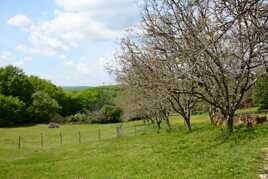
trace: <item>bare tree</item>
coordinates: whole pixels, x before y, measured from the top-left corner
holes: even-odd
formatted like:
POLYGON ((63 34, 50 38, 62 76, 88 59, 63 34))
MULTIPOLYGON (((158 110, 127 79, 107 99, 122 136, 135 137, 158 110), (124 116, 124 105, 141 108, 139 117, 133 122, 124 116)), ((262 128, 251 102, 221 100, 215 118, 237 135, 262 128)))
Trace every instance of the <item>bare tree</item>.
POLYGON ((238 108, 245 94, 254 84, 257 78, 256 74, 265 71, 267 61, 268 41, 268 6, 267 0, 192 0, 186 1, 182 0, 148 0, 145 7, 143 22, 146 34, 146 40, 157 52, 169 57, 179 69, 177 74, 178 78, 182 77, 197 83, 201 90, 197 91, 181 90, 176 92, 180 93, 191 94, 208 103, 221 112, 230 132, 233 132, 233 119, 235 112, 238 108))
POLYGON ((178 78, 175 72, 179 69, 176 64, 169 62, 173 62, 169 56, 164 55, 160 53, 151 46, 150 42, 147 42, 141 47, 137 45, 132 41, 127 38, 122 40, 122 46, 120 55, 118 56, 120 69, 116 71, 117 76, 119 81, 124 84, 130 88, 135 89, 139 91, 150 99, 157 111, 155 114, 158 113, 157 118, 155 121, 163 121, 159 119, 167 120, 167 108, 173 108, 173 110, 181 115, 184 119, 187 125, 189 131, 191 131, 191 127, 190 118, 191 112, 197 100, 195 96, 191 94, 180 93, 179 91, 185 88, 189 89, 193 91, 196 89, 196 84, 192 81, 186 80, 182 78, 183 77, 178 78))

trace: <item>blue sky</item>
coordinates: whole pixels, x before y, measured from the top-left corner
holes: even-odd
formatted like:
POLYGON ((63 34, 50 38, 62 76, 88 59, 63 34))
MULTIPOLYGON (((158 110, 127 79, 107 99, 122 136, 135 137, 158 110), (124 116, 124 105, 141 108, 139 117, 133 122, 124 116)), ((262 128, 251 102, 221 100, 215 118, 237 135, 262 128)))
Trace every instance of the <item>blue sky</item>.
POLYGON ((18 66, 24 70, 28 75, 36 75, 47 79, 60 86, 75 86, 82 85, 93 86, 113 83, 113 79, 106 73, 105 68, 106 64, 111 62, 113 55, 118 47, 120 39, 127 29, 134 27, 138 24, 140 18, 137 0, 43 0, 39 1, 35 0, 0 0, 0 36, 1 40, 0 51, 0 66, 11 64, 18 66))

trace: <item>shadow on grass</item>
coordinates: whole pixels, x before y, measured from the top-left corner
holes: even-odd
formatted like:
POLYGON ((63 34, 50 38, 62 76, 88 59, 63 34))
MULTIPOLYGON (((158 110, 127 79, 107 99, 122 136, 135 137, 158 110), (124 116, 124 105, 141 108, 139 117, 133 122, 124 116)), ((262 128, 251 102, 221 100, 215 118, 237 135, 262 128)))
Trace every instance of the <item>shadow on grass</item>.
MULTIPOLYGON (((28 123, 26 124, 20 124, 14 125, 4 126, 0 126, 0 129, 5 129, 6 128, 10 129, 15 128, 20 128, 31 127, 42 124, 40 123, 28 123)), ((43 125, 47 125, 47 123, 45 124, 44 122, 43 125)))

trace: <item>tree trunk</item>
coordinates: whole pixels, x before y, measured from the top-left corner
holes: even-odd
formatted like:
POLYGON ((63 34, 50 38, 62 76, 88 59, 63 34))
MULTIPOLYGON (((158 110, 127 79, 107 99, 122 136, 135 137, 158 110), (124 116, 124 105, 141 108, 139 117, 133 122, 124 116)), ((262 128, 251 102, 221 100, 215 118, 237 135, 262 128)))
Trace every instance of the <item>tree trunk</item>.
POLYGON ((159 133, 161 128, 161 122, 158 121, 156 122, 157 126, 157 133, 159 133))
POLYGON ((190 117, 184 117, 185 123, 186 121, 186 125, 187 127, 189 132, 193 131, 192 130, 191 125, 190 117))
POLYGON ((209 110, 209 115, 210 121, 212 126, 215 127, 216 125, 214 119, 216 111, 213 107, 210 107, 209 110))
POLYGON ((155 119, 157 127, 157 132, 158 134, 161 128, 161 118, 160 120, 157 116, 155 119))
POLYGON ((227 124, 228 130, 231 134, 233 131, 233 116, 228 116, 227 119, 227 124))
POLYGON ((167 116, 166 121, 167 125, 169 129, 171 129, 171 125, 168 117, 167 116))

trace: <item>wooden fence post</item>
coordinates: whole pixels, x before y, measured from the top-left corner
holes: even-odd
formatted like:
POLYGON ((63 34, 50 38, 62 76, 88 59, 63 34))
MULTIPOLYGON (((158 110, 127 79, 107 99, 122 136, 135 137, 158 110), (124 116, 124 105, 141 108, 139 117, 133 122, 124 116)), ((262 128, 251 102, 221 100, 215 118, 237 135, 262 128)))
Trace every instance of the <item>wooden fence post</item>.
POLYGON ((81 144, 81 134, 79 130, 78 134, 79 144, 81 144))
POLYGON ((117 137, 121 137, 123 135, 123 131, 122 126, 118 126, 120 127, 116 127, 116 135, 117 137))
POLYGON ((60 136, 59 134, 60 140, 60 144, 62 144, 62 133, 60 131, 60 136))
POLYGON ((43 133, 41 133, 41 146, 42 148, 44 143, 43 142, 43 133))
POLYGON ((19 136, 18 139, 18 149, 22 148, 21 147, 21 136, 19 136))
POLYGON ((101 131, 99 127, 98 132, 98 140, 101 140, 101 131))

